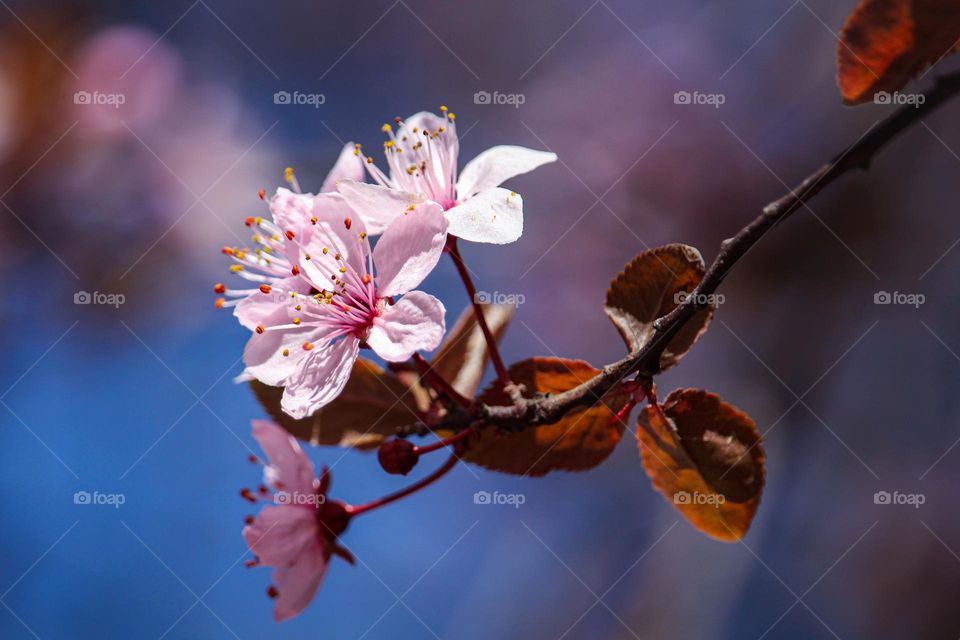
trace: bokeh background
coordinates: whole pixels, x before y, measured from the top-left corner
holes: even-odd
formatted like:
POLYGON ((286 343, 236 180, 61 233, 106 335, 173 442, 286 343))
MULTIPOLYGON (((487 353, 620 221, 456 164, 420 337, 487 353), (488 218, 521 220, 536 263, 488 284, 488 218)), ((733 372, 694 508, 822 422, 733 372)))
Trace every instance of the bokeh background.
MULTIPOLYGON (((211 284, 227 277, 219 246, 245 240, 243 217, 263 211, 255 193, 281 184, 283 167, 292 164, 305 188, 316 188, 346 140, 378 145, 384 120, 447 104, 458 113, 463 160, 496 143, 555 150, 562 161, 510 183, 525 196, 526 233, 516 245, 464 248, 481 289, 526 296, 503 343, 507 359, 554 354, 603 363, 622 356, 622 344, 600 308, 608 281, 639 250, 669 241, 694 244, 711 260, 721 242, 772 200, 891 111, 891 106, 843 107, 834 83, 836 33, 855 2, 819 0, 721 3, 687 0, 282 1, 227 0, 3 2, 0 13, 0 262, 6 292, 0 310, 0 450, 3 486, 0 579, 0 637, 7 638, 838 638, 954 638, 960 635, 960 521, 955 516, 960 472, 958 283, 960 104, 948 105, 892 144, 866 173, 846 177, 768 236, 723 285, 724 302, 708 335, 659 385, 707 387, 752 414, 766 438, 768 484, 753 529, 741 544, 717 543, 692 530, 648 484, 632 436, 596 471, 523 480, 460 465, 443 483, 353 526, 344 539, 362 562, 355 569, 335 561, 318 597, 303 615, 278 627, 272 621, 268 570, 243 568, 242 517, 251 511, 236 491, 257 482, 248 422, 263 415, 246 388, 233 384, 246 334, 227 313, 214 310, 211 284), (522 508, 473 504, 480 490, 524 494, 522 508), (924 294, 921 307, 873 304, 878 291, 924 294), (274 104, 277 90, 324 95, 322 106, 274 104), (874 504, 877 491, 924 495, 921 507, 874 504), (74 504, 77 491, 124 495, 120 507, 74 504), (721 106, 675 104, 677 90, 724 95, 721 106), (78 291, 123 294, 120 306, 73 304, 78 291), (124 94, 123 105, 75 104, 76 91, 124 94), (475 103, 480 91, 524 96, 519 106, 475 103)), ((334 467, 335 495, 358 503, 400 487, 368 454, 318 448, 311 456, 334 467)), ((452 318, 467 301, 450 264, 444 261, 423 288, 444 298, 452 318)))

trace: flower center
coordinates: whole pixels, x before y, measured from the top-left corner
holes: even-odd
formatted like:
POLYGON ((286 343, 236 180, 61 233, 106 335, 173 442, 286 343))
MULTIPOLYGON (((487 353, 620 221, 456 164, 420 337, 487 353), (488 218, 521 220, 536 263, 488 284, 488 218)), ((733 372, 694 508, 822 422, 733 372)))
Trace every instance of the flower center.
POLYGON ((455 114, 449 112, 446 107, 441 107, 442 122, 438 116, 436 128, 432 130, 420 124, 413 124, 395 117, 396 130, 389 124, 384 124, 381 130, 389 136, 384 143, 384 151, 390 175, 385 174, 374 165, 372 157, 367 157, 367 169, 374 180, 383 186, 417 194, 425 194, 427 198, 439 204, 446 210, 456 205, 456 190, 458 143, 455 122, 455 114))

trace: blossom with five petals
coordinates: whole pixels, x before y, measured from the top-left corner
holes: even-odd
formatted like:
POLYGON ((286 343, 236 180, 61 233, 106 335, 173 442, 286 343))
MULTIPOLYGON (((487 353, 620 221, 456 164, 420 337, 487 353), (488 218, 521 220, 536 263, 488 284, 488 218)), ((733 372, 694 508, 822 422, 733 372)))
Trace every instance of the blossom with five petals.
POLYGON ((436 349, 445 332, 445 306, 435 297, 413 289, 432 271, 443 251, 448 223, 439 204, 425 201, 390 222, 372 250, 362 218, 350 218, 350 212, 320 196, 315 197, 310 224, 298 234, 286 229, 285 236, 297 252, 289 277, 260 287, 261 295, 252 295, 238 304, 236 314, 243 320, 259 322, 244 351, 245 373, 268 385, 285 387, 280 407, 295 419, 308 416, 337 397, 348 380, 360 346, 367 346, 387 362, 406 362, 416 351, 436 349))
POLYGON ((387 123, 382 128, 390 137, 384 144, 388 173, 381 171, 368 156, 366 166, 376 185, 346 179, 339 182, 339 190, 349 204, 365 221, 370 233, 378 233, 410 207, 425 201, 435 202, 443 208, 450 223, 449 233, 468 241, 501 244, 513 242, 521 236, 523 229, 522 198, 516 193, 498 186, 505 181, 556 160, 556 154, 509 145, 495 146, 485 151, 466 164, 458 176, 458 158, 459 146, 454 115, 441 106, 442 117, 425 111, 404 120, 396 118, 397 130, 387 123))
MULTIPOLYGON (((274 505, 264 507, 256 517, 249 518, 242 534, 248 546, 257 558, 247 566, 274 566, 273 584, 267 593, 276 599, 274 618, 279 622, 299 614, 309 603, 319 588, 332 555, 336 554, 353 564, 353 556, 337 542, 340 534, 346 529, 351 517, 350 507, 341 502, 326 499, 330 484, 330 473, 326 468, 319 478, 315 477, 312 463, 295 439, 280 427, 269 421, 253 420, 253 435, 267 456, 268 463, 264 469, 264 482, 277 492, 272 496, 274 505)), ((258 500, 246 489, 242 494, 252 501, 258 500)))

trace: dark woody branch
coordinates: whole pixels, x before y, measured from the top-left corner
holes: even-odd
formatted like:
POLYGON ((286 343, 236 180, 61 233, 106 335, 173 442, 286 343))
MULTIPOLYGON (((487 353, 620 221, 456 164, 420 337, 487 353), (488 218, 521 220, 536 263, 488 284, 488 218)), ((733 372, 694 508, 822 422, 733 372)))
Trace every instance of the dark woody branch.
POLYGON ((719 252, 695 290, 675 309, 655 322, 653 335, 644 346, 616 362, 603 366, 600 374, 580 385, 564 392, 547 396, 524 398, 513 392, 514 404, 507 406, 489 406, 478 402, 469 410, 455 409, 437 425, 410 425, 397 435, 416 435, 439 429, 459 431, 479 419, 488 425, 515 431, 543 424, 554 423, 574 409, 595 404, 601 397, 633 376, 647 381, 659 372, 660 356, 675 335, 707 302, 739 260, 774 227, 802 207, 814 196, 847 172, 856 169, 868 169, 873 158, 896 136, 922 120, 960 92, 960 71, 938 78, 920 106, 905 105, 870 130, 852 145, 808 176, 793 190, 765 207, 759 215, 732 237, 722 241, 719 252))

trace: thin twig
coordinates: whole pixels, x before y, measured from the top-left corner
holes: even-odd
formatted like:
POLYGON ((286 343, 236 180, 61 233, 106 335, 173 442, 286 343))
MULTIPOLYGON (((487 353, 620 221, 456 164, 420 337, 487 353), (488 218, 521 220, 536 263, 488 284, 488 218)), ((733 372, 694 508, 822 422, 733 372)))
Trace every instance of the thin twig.
MULTIPOLYGON (((841 176, 854 169, 868 169, 875 155, 900 133, 916 124, 960 92, 960 71, 936 79, 935 87, 925 94, 925 103, 916 107, 908 105, 899 109, 855 143, 811 174, 789 193, 767 205, 759 215, 734 236, 722 242, 720 251, 693 292, 671 312, 655 322, 653 335, 642 347, 616 362, 604 366, 599 374, 588 381, 567 391, 544 397, 529 399, 521 398, 510 406, 492 406, 477 404, 471 413, 456 413, 448 416, 432 428, 455 430, 465 429, 477 418, 483 419, 485 424, 509 430, 520 430, 542 424, 553 424, 575 408, 596 404, 602 396, 633 375, 650 378, 659 372, 660 356, 674 336, 701 309, 739 260, 773 228, 803 206, 806 202, 841 176)), ((463 262, 457 260, 459 254, 451 252, 460 270, 463 262)), ((480 313, 478 319, 482 328, 485 324, 480 313)), ((498 355, 495 349, 491 348, 492 355, 498 355)))

